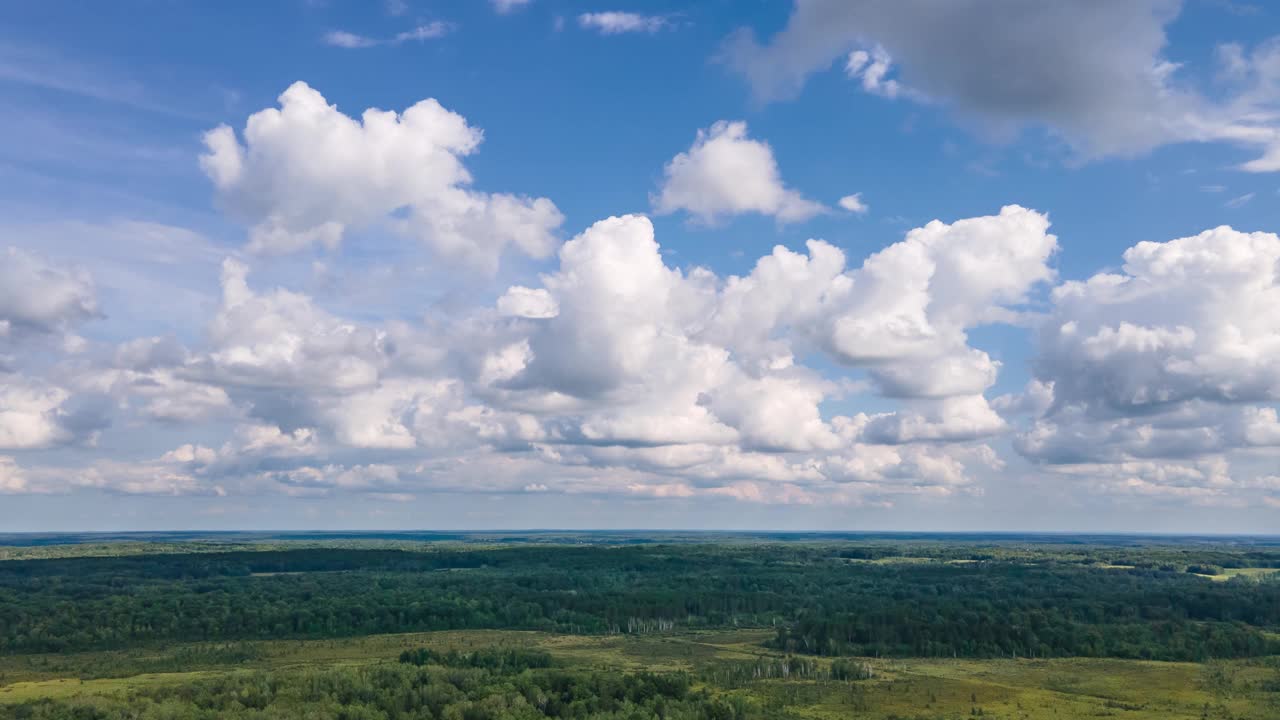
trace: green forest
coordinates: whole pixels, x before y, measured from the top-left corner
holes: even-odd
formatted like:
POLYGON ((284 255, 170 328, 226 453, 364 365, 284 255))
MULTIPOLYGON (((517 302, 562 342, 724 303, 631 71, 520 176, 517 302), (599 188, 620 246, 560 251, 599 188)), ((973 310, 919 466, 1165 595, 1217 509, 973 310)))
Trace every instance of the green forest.
MULTIPOLYGON (((822 716, 803 708, 862 708, 870 718, 898 702, 873 702, 878 693, 903 681, 903 663, 929 663, 927 677, 978 667, 1038 668, 1092 663, 1196 673, 1188 689, 1205 694, 1197 711, 1280 708, 1280 548, 1196 543, 1131 545, 932 541, 785 541, 740 538, 699 542, 518 542, 278 540, 244 544, 130 545, 56 545, 10 550, 0 568, 0 716, 29 718, 292 717, 377 718, 725 718, 822 716), (313 655, 328 653, 356 652, 360 662, 319 662, 313 655), (562 655, 568 638, 590 650, 586 661, 562 655), (354 650, 390 638, 374 655, 354 650), (300 653, 301 661, 281 664, 280 656, 300 653)), ((918 717, 949 717, 948 687, 925 684, 918 717)), ((1053 693, 1063 677, 1046 677, 1027 684, 1026 692, 1053 693)), ((961 710, 984 712, 975 689, 961 710)), ((1150 705, 1114 697, 1109 702, 1132 706, 1131 715, 1150 705)))

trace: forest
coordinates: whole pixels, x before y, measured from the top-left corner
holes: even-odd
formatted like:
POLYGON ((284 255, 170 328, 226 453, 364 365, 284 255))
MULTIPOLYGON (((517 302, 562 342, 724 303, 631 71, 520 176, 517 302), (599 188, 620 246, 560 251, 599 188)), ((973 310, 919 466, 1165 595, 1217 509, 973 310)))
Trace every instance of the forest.
MULTIPOLYGON (((239 543, 184 541, 181 549, 159 543, 11 547, 0 574, 0 717, 48 718, 187 717, 500 718, 548 717, 709 718, 786 717, 827 689, 845 703, 868 703, 876 688, 895 687, 903 663, 935 663, 928 668, 1004 667, 1153 662, 1155 667, 1196 667, 1198 688, 1209 693, 1211 667, 1250 679, 1230 696, 1280 703, 1280 550, 1269 545, 1196 543, 1108 544, 1059 542, 736 538, 703 541, 503 542, 291 538, 239 543), (306 662, 281 668, 275 659, 298 648, 356 648, 382 637, 397 640, 357 665, 306 662), (560 637, 625 653, 642 647, 664 659, 607 672, 619 655, 592 650, 591 662, 566 661, 560 637), (42 693, 31 688, 71 677, 82 683, 124 683, 112 692, 42 693), (168 673, 183 682, 134 683, 168 673), (438 638, 466 639, 440 646, 438 638)), ((1039 692, 1056 680, 1041 678, 1029 688, 1039 692)))
MULTIPOLYGON (((513 629, 584 633, 643 633, 675 628, 766 627, 776 629, 773 646, 792 652, 831 655, 974 657, 1110 657, 1189 661, 1280 654, 1280 642, 1261 629, 1280 626, 1280 582, 1220 581, 1194 572, 1218 554, 1183 554, 1182 562, 1120 568, 1065 561, 1048 554, 1033 561, 995 556, 936 562, 881 563, 894 549, 779 545, 712 545, 436 547, 415 551, 396 549, 303 549, 92 558, 54 558, 0 563, 0 652, 55 652, 117 648, 156 642, 337 637, 394 632, 469 629, 513 629)), ((1245 561, 1269 562, 1255 554, 1245 561)))

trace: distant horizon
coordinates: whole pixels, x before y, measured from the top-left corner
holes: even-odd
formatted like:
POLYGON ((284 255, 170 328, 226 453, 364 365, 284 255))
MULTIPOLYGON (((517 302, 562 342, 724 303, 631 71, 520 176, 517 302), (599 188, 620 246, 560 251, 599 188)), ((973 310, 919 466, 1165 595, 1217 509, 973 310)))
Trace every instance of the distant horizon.
POLYGON ((706 528, 680 529, 676 528, 505 528, 435 529, 279 529, 257 528, 251 529, 137 530, 86 530, 0 531, 0 546, 4 538, 22 536, 116 536, 139 535, 188 536, 215 535, 358 535, 369 536, 419 534, 423 535, 568 534, 692 534, 790 535, 805 536, 1007 536, 1032 537, 1036 536, 1170 538, 1178 537, 1280 539, 1280 533, 1170 532, 1044 530, 801 530, 706 528))

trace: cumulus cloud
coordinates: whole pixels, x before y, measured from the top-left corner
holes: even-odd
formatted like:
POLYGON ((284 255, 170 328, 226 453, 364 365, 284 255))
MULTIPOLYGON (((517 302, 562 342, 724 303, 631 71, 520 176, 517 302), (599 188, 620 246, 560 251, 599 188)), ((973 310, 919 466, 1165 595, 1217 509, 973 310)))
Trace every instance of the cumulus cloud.
MULTIPOLYGON (((982 395, 994 382, 1000 365, 966 343, 967 328, 1012 319, 1032 289, 1054 277, 1047 263, 1057 246, 1043 214, 1011 206, 996 216, 927 225, 854 269, 846 269, 843 252, 821 241, 810 241, 807 256, 778 247, 747 275, 722 279, 700 267, 685 273, 664 264, 650 221, 635 215, 602 221, 561 247, 559 271, 544 276, 537 303, 556 307, 527 328, 526 342, 511 347, 489 387, 489 401, 542 416, 545 436, 527 436, 536 446, 554 448, 557 461, 576 457, 583 463, 616 462, 638 472, 657 472, 655 461, 668 462, 687 477, 695 466, 713 478, 726 457, 705 448, 729 447, 765 459, 775 453, 808 455, 808 460, 779 467, 807 467, 800 475, 818 483, 840 482, 867 447, 921 443, 965 443, 1003 431, 1007 426, 982 395), (839 388, 794 360, 799 349, 827 351, 835 361, 867 369, 885 394, 911 398, 911 408, 873 416, 825 417, 819 406, 839 388), (903 277, 919 277, 906 301, 900 291, 903 277)), ((535 295, 533 289, 518 286, 505 296, 511 305, 535 295)), ((964 477, 962 462, 948 477, 964 477)), ((897 466, 905 455, 886 453, 897 466)), ((769 477, 798 478, 770 471, 769 477)))
MULTIPOLYGON (((585 440, 663 444, 675 433, 710 444, 734 438, 756 448, 830 448, 837 442, 816 408, 832 387, 795 365, 796 344, 826 351, 837 362, 866 369, 885 395, 919 399, 919 408, 935 403, 917 417, 878 420, 875 437, 884 442, 969 438, 998 431, 1004 424, 981 396, 995 382, 1000 364, 966 343, 968 328, 1013 319, 1031 290, 1054 277, 1048 262, 1058 246, 1043 214, 1008 206, 1000 215, 927 225, 866 260, 860 268, 845 270, 843 253, 824 242, 810 241, 808 257, 780 248, 759 262, 750 275, 722 280, 702 268, 685 274, 664 265, 648 219, 632 216, 602 221, 562 247, 560 271, 545 278, 546 302, 554 301, 558 312, 533 329, 515 372, 494 390, 529 406, 589 409, 597 403, 606 409, 577 428, 585 440), (653 417, 667 417, 662 424, 646 425, 653 417), (627 408, 629 420, 610 415, 627 408), (908 423, 891 432, 888 423, 908 423)), ((518 298, 534 292, 520 287, 518 298)))
POLYGON ((1280 479, 1272 475, 1260 474, 1255 470, 1242 469, 1224 455, 1208 455, 1186 460, 1134 460, 1105 463, 1086 463, 1050 466, 1049 471, 1058 478, 1077 484, 1085 491, 1109 501, 1147 510, 1169 504, 1241 509, 1259 506, 1280 507, 1280 479))
POLYGON ((500 313, 507 316, 543 319, 554 317, 560 312, 554 297, 544 289, 533 289, 521 286, 512 286, 497 300, 497 307, 500 313))
POLYGON ((762 45, 748 29, 737 32, 726 45, 725 60, 748 80, 758 100, 786 99, 797 94, 810 74, 829 68, 834 60, 845 56, 845 72, 869 93, 936 103, 950 108, 996 137, 1008 137, 1025 127, 1044 127, 1062 137, 1083 158, 1141 153, 1165 144, 1183 142, 1224 142, 1253 148, 1263 154, 1241 166, 1248 171, 1280 170, 1280 128, 1275 121, 1278 43, 1269 40, 1250 51, 1232 45, 1219 53, 1226 87, 1199 93, 1179 80, 1179 64, 1166 56, 1166 27, 1178 16, 1179 0, 1096 1, 1085 4, 1027 3, 1016 0, 969 0, 940 6, 927 0, 889 3, 797 0, 787 26, 762 45))
POLYGON ((664 168, 664 179, 658 195, 653 198, 654 210, 660 214, 669 214, 683 209, 704 223, 713 223, 722 217, 747 213, 755 213, 774 217, 780 222, 802 221, 824 212, 826 208, 783 184, 772 149, 767 143, 749 138, 746 123, 719 121, 706 130, 699 130, 694 143, 687 152, 678 153, 664 168))
POLYGON ((209 353, 195 362, 192 368, 207 380, 247 388, 298 388, 339 391, 367 387, 375 384, 389 352, 385 334, 347 322, 324 311, 307 296, 282 289, 259 295, 247 283, 247 267, 238 261, 228 260, 223 265, 222 278, 223 296, 222 303, 208 330, 211 348, 209 353))
POLYGON ((923 404, 919 411, 904 411, 883 414, 867 418, 866 424, 859 436, 865 441, 887 444, 899 444, 920 441, 956 441, 973 440, 998 434, 1007 428, 1005 422, 978 393, 945 398, 936 403, 923 404))
POLYGON ((31 336, 66 334, 76 325, 94 316, 98 311, 92 279, 84 270, 60 266, 32 253, 10 246, 0 253, 0 348, 31 336))
POLYGON ((582 28, 596 31, 603 35, 612 35, 630 33, 655 33, 670 26, 670 20, 664 16, 645 15, 632 12, 607 11, 585 13, 578 15, 578 23, 582 28))
POLYGON ((1125 252, 1122 272, 1098 274, 1085 281, 1065 283, 1053 292, 1054 311, 1042 331, 1036 370, 1041 379, 1053 381, 1056 405, 1080 404, 1132 413, 1194 399, 1222 402, 1256 402, 1280 400, 1280 317, 1271 309, 1280 306, 1280 282, 1276 275, 1280 256, 1280 238, 1271 233, 1243 233, 1224 226, 1190 237, 1163 242, 1141 242, 1125 252))
POLYGON ((38 379, 10 374, 0 376, 0 449, 27 449, 48 447, 69 442, 74 439, 70 410, 65 406, 72 395, 64 388, 38 379))
POLYGON ((83 374, 75 379, 78 390, 101 393, 116 398, 121 408, 133 408, 144 417, 156 421, 178 423, 195 423, 233 414, 233 405, 227 391, 221 386, 186 377, 187 369, 183 364, 169 367, 156 367, 142 371, 114 368, 83 374))
POLYGON ((70 484, 73 488, 92 489, 127 495, 168 495, 173 496, 196 495, 226 495, 225 489, 218 485, 208 484, 165 459, 139 463, 103 460, 74 474, 70 479, 70 484))
POLYGON ((698 394, 729 370, 726 350, 691 337, 687 324, 707 305, 703 286, 664 264, 649 220, 638 215, 600 221, 561 248, 559 271, 544 277, 545 289, 558 307, 558 313, 534 328, 528 339, 530 354, 524 366, 497 389, 526 405, 598 411, 559 430, 584 441, 653 444, 687 441, 724 441, 733 431, 717 422, 707 409, 697 404, 698 394))
POLYGON ((1166 242, 1141 242, 1125 251, 1122 269, 1059 285, 1051 294, 1052 310, 1040 325, 1034 364, 1036 378, 1022 395, 998 398, 994 405, 1011 417, 1028 412, 1032 416, 1015 438, 1016 450, 1065 476, 1093 476, 1111 492, 1179 498, 1230 499, 1258 489, 1255 479, 1275 462, 1266 460, 1280 445, 1275 405, 1280 399, 1280 325, 1271 311, 1280 301, 1280 238, 1270 233, 1243 233, 1226 226, 1166 242))
POLYGON ((940 396, 980 392, 994 382, 996 366, 985 352, 968 347, 966 330, 980 325, 1016 319, 1016 307, 1026 301, 1031 290, 1055 277, 1049 261, 1057 249, 1057 238, 1048 232, 1048 218, 1041 213, 1010 205, 995 216, 964 219, 949 225, 937 220, 907 233, 905 239, 869 257, 858 271, 850 275, 847 290, 830 300, 834 310, 822 322, 823 343, 836 357, 848 364, 869 366, 875 379, 891 394, 909 397, 940 396))
POLYGON ((201 164, 228 210, 250 224, 249 247, 252 252, 275 254, 295 252, 313 246, 335 247, 349 231, 379 226, 421 241, 441 258, 492 272, 508 247, 532 257, 544 257, 554 250, 562 215, 549 199, 475 191, 462 159, 476 151, 483 134, 430 98, 398 113, 369 108, 359 120, 346 116, 305 83, 297 82, 280 95, 280 109, 269 108, 250 115, 243 133, 243 145, 233 129, 224 125, 207 133, 201 164))
POLYGON ((338 491, 369 493, 388 500, 401 501, 412 499, 412 494, 394 491, 401 487, 399 472, 395 467, 382 464, 357 465, 349 467, 331 464, 319 467, 306 467, 264 473, 259 479, 274 484, 286 495, 311 497, 326 496, 338 491))
MULTIPOLYGON (((204 495, 270 493, 322 497, 351 493, 398 502, 425 490, 475 492, 552 492, 649 497, 729 498, 746 502, 892 505, 902 497, 938 498, 983 491, 977 478, 1002 464, 982 439, 1005 431, 1007 422, 985 398, 1001 365, 969 342, 968 332, 984 324, 1021 321, 1022 306, 1054 276, 1049 262, 1057 246, 1044 214, 1011 205, 995 215, 923 225, 852 268, 840 248, 812 239, 801 252, 777 246, 744 275, 723 277, 705 268, 668 266, 649 218, 633 215, 599 221, 560 247, 553 267, 483 303, 412 321, 371 322, 344 317, 303 292, 273 286, 235 258, 222 263, 220 297, 199 341, 189 348, 171 337, 138 337, 67 370, 66 383, 33 382, 3 406, 22 415, 4 419, 4 448, 45 447, 91 437, 96 397, 129 423, 166 422, 201 423, 207 437, 136 460, 100 458, 80 467, 5 467, 5 491, 204 495), (878 412, 832 413, 830 402, 856 389, 881 395, 878 412), (840 380, 824 363, 842 365, 868 380, 840 380), (235 427, 221 442, 217 428, 235 427)), ((1239 421, 1240 433, 1263 442, 1277 425, 1264 414, 1239 421)), ((222 171, 237 177, 236 162, 221 156, 222 171)))
POLYGON ((9 494, 26 493, 29 489, 29 484, 25 473, 12 457, 6 456, 0 456, 0 494, 9 494))

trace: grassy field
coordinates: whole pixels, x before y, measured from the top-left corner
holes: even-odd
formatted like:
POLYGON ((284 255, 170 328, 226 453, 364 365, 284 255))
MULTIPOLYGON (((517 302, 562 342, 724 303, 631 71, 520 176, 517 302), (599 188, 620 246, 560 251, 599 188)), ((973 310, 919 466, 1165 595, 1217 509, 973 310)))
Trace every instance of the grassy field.
POLYGON ((1280 572, 1280 568, 1255 568, 1247 567, 1245 568, 1224 568, 1221 574, 1209 576, 1204 576, 1216 581, 1226 581, 1236 577, 1244 577, 1252 579, 1264 579, 1273 577, 1280 572))
POLYGON ((402 650, 420 647, 467 650, 498 646, 516 646, 546 649, 563 666, 619 671, 685 671, 714 692, 748 696, 765 705, 811 718, 954 718, 974 716, 1029 719, 1110 717, 1143 720, 1214 718, 1273 720, 1280 716, 1280 658, 1201 664, 1089 659, 1029 660, 868 660, 876 676, 862 681, 753 680, 729 687, 714 682, 716 668, 782 657, 760 645, 769 632, 750 630, 643 636, 580 636, 508 631, 466 631, 372 636, 339 640, 275 641, 244 644, 186 645, 154 651, 0 657, 0 717, 6 705, 43 697, 118 694, 156 684, 176 684, 216 674, 262 669, 286 672, 321 667, 354 666, 394 662, 402 650), (174 668, 174 672, 150 671, 157 667, 174 668))

